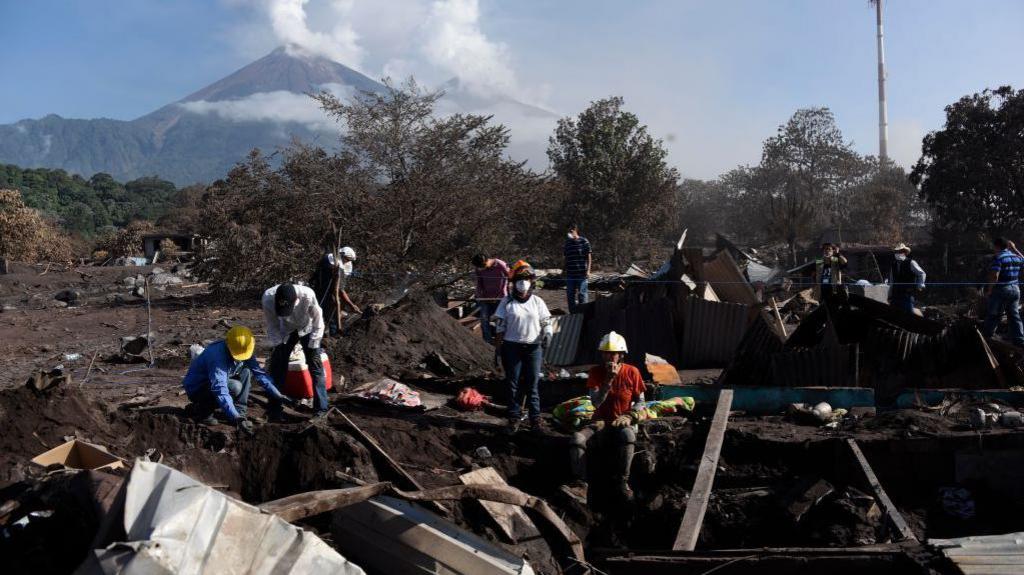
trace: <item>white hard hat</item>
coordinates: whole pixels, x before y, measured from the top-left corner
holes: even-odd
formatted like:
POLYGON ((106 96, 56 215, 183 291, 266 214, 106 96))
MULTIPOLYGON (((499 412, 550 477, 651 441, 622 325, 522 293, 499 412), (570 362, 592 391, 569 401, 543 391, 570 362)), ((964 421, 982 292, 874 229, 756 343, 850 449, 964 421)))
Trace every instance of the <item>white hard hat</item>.
POLYGON ((611 331, 601 339, 598 349, 599 351, 616 352, 628 352, 626 341, 623 336, 614 331, 611 331))
POLYGON ((353 248, 346 246, 340 249, 341 256, 350 260, 356 260, 356 253, 353 248))

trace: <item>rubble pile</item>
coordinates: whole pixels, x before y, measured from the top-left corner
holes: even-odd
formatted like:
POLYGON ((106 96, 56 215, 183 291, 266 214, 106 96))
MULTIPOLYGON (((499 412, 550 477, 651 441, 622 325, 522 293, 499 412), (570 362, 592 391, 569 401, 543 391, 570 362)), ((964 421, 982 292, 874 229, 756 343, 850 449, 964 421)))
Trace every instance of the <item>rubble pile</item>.
POLYGON ((423 375, 460 376, 481 375, 494 368, 494 349, 450 317, 426 294, 410 294, 390 306, 367 309, 361 317, 345 324, 341 337, 324 340, 328 353, 337 369, 357 384, 385 377, 396 379, 417 378, 423 375), (444 368, 440 359, 451 368, 444 368))

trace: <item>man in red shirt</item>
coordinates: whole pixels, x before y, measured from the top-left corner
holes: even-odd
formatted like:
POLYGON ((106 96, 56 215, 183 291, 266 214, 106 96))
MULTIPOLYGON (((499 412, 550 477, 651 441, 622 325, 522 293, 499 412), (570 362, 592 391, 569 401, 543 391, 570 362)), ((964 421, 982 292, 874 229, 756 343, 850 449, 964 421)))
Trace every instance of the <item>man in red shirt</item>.
POLYGON ((590 424, 573 435, 570 451, 570 460, 574 481, 562 489, 574 497, 586 499, 587 490, 586 475, 586 451, 595 448, 600 450, 615 449, 613 456, 613 478, 624 500, 632 500, 632 492, 628 484, 630 470, 636 438, 636 422, 640 419, 636 411, 643 406, 645 388, 640 371, 635 367, 621 362, 627 350, 625 339, 613 330, 601 340, 599 347, 605 363, 590 369, 587 385, 595 410, 590 424))

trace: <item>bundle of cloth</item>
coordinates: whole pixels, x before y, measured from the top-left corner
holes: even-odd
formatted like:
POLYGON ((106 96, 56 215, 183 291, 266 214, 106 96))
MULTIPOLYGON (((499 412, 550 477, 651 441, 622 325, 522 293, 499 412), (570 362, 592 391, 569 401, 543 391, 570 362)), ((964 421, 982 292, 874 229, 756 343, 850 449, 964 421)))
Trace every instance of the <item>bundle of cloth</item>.
MULTIPOLYGON (((572 430, 580 429, 589 423, 593 417, 594 407, 590 397, 582 396, 565 401, 554 408, 553 413, 556 421, 566 428, 572 430)), ((680 413, 693 411, 696 401, 691 397, 676 397, 671 399, 645 402, 642 409, 630 412, 634 424, 643 421, 680 413)))

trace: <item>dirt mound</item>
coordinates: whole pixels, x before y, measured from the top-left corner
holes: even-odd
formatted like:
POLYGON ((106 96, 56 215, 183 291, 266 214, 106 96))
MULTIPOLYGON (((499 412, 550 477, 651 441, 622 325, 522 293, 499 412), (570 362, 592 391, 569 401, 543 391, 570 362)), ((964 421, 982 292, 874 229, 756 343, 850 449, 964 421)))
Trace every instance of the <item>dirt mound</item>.
POLYGON ((357 383, 381 376, 400 378, 430 371, 420 367, 432 353, 440 354, 454 371, 449 375, 469 375, 486 371, 493 366, 494 350, 477 335, 462 326, 424 294, 409 295, 401 301, 376 313, 369 311, 346 330, 342 337, 327 341, 326 345, 330 354, 332 369, 345 375, 357 383))
POLYGON ((76 387, 67 386, 39 392, 27 387, 0 390, 0 421, 3 425, 3 432, 0 436, 0 486, 22 478, 27 461, 36 455, 64 442, 65 437, 76 437, 92 441, 104 443, 116 440, 125 430, 123 425, 111 424, 108 419, 109 411, 105 405, 90 400, 76 387))

